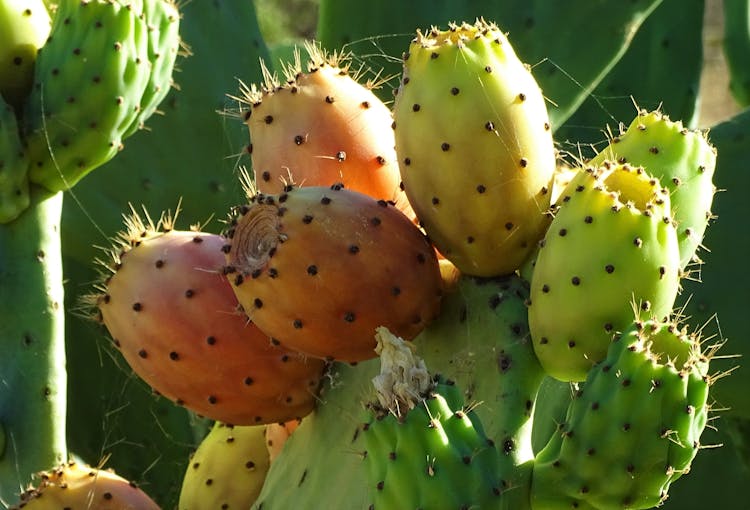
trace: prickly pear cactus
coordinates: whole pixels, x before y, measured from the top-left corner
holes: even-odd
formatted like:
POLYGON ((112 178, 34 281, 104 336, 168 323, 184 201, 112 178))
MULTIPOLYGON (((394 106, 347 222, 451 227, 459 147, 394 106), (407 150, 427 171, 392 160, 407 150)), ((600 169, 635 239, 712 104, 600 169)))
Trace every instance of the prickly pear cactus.
POLYGON ((108 161, 122 149, 123 141, 155 108, 171 85, 171 76, 179 43, 177 30, 162 30, 163 18, 158 10, 163 8, 160 4, 167 3, 171 12, 166 23, 178 24, 180 16, 171 0, 147 0, 130 6, 118 1, 93 0, 83 2, 67 1, 59 3, 53 21, 49 41, 42 49, 36 63, 33 88, 26 107, 26 138, 31 161, 30 180, 54 191, 69 189, 93 169, 108 161), (152 22, 161 29, 157 38, 150 29, 152 22))
POLYGON ((481 21, 472 24, 456 25, 445 31, 434 29, 417 35, 405 56, 403 75, 394 106, 396 148, 406 193, 423 227, 439 251, 464 273, 485 276, 508 274, 517 269, 534 247, 547 225, 546 211, 550 203, 550 189, 555 163, 555 153, 549 121, 542 92, 528 69, 516 55, 505 35, 497 26, 481 21))
POLYGON ((679 287, 679 254, 677 234, 673 221, 668 191, 641 167, 608 163, 603 166, 581 169, 565 188, 536 260, 531 283, 531 304, 529 310, 529 324, 536 354, 548 374, 565 381, 582 381, 593 364, 605 357, 611 335, 622 330, 631 322, 634 308, 647 316, 662 319, 671 313, 679 287))
POLYGON ((265 425, 235 426, 217 422, 200 444, 192 457, 185 473, 178 506, 179 510, 226 509, 247 509, 256 499, 263 485, 270 463, 270 456, 266 446, 265 425))
POLYGON ((531 497, 532 508, 545 510, 575 507, 600 510, 621 508, 646 509, 662 504, 666 499, 670 484, 688 471, 691 462, 701 446, 700 438, 708 419, 708 394, 712 379, 708 368, 713 351, 702 343, 702 339, 674 322, 637 321, 611 342, 606 358, 592 369, 569 407, 566 419, 535 459, 531 497))
POLYGON ((40 474, 39 485, 23 492, 19 506, 12 506, 10 510, 46 510, 86 508, 95 508, 103 510, 159 510, 159 506, 144 492, 133 483, 119 476, 112 471, 95 468, 71 461, 40 474))
POLYGON ((368 470, 368 486, 373 508, 465 508, 476 507, 483 508, 498 507, 503 489, 498 467, 499 458, 495 443, 487 438, 476 415, 464 405, 459 391, 452 382, 432 379, 423 361, 414 355, 410 345, 381 327, 376 334, 382 371, 373 380, 376 390, 377 401, 368 403, 374 419, 363 427, 366 450, 365 462, 368 470))

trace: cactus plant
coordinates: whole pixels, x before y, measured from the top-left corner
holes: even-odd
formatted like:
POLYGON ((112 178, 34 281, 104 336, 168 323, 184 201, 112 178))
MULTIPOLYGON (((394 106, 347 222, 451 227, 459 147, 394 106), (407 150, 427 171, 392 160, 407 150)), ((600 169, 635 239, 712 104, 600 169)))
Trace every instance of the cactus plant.
MULTIPOLYGON (((149 67, 161 77, 135 79, 144 89, 127 91, 149 114, 158 100, 165 115, 147 119, 129 112, 108 141, 131 135, 123 150, 95 173, 83 168, 50 172, 46 163, 0 179, 0 209, 11 210, 1 231, 2 285, 20 299, 2 301, 4 316, 23 319, 5 321, 0 329, 5 356, 0 371, 0 506, 12 505, 35 471, 54 468, 71 453, 82 453, 92 464, 111 454, 110 465, 134 478, 165 508, 175 507, 191 450, 200 443, 209 422, 149 392, 97 328, 79 317, 80 294, 90 288, 96 251, 118 227, 120 215, 133 203, 164 211, 183 197, 183 219, 211 227, 210 217, 224 218, 229 209, 246 201, 238 181, 239 166, 250 162, 247 127, 238 118, 248 106, 237 99, 239 84, 264 81, 257 56, 269 57, 247 0, 181 3, 179 31, 187 43, 176 79, 179 89, 164 90, 170 74, 157 64, 149 67), (64 182, 77 184, 66 193, 60 222, 60 196, 30 185, 28 206, 23 197, 26 175, 57 189, 68 189, 64 182), (31 416, 17 402, 39 402, 27 397, 41 386, 44 399, 31 416), (62 371, 62 315, 66 318, 68 370, 62 371), (36 446, 19 440, 29 431, 51 438, 36 446), (66 432, 61 411, 67 406, 69 427, 66 432), (67 374, 71 399, 63 400, 67 374), (47 272, 28 270, 41 265, 50 268, 47 272)), ((390 0, 356 7, 339 0, 320 0, 319 38, 324 49, 348 53, 365 75, 383 77, 379 95, 388 107, 401 72, 402 56, 415 30, 484 18, 500 27, 540 84, 548 103, 550 131, 567 162, 586 166, 589 153, 600 151, 612 139, 599 131, 618 132, 613 122, 628 122, 627 112, 611 110, 602 100, 608 91, 651 109, 668 96, 689 105, 683 114, 666 101, 662 112, 692 128, 697 87, 698 33, 703 1, 576 2, 559 7, 548 2, 417 2, 404 16, 394 16, 390 0), (632 80, 644 73, 645 55, 668 77, 683 76, 687 79, 632 80), (675 34, 676 19, 688 19, 692 28, 675 34), (663 57, 681 47, 684 59, 663 57), (576 147, 579 141, 596 147, 596 151, 576 147), (582 126, 589 137, 577 137, 582 126)), ((578 409, 587 396, 546 378, 532 346, 525 301, 535 289, 516 275, 478 279, 454 274, 443 287, 443 310, 412 343, 429 367, 454 377, 473 416, 497 447, 499 484, 501 507, 528 509, 532 492, 554 506, 564 492, 545 483, 544 466, 537 473, 542 484, 530 492, 534 463, 553 456, 543 445, 557 440, 554 417, 587 424, 578 409)), ((377 359, 354 364, 334 363, 313 412, 300 423, 274 461, 254 508, 365 508, 369 506, 364 423, 371 419, 362 403, 373 399, 370 381, 377 371, 377 359)), ((741 169, 748 157, 742 137, 747 128, 746 114, 710 130, 709 139, 717 148, 716 186, 721 189, 711 210, 720 217, 708 227, 702 266, 688 266, 690 278, 702 277, 703 283, 683 280, 677 307, 699 325, 718 312, 729 353, 743 350, 743 275, 737 268, 735 252, 743 246, 729 217, 743 212, 741 169)), ((719 467, 718 458, 733 465, 732 450, 725 448, 681 456, 696 468, 687 481, 652 483, 670 491, 665 507, 737 506, 731 495, 746 482, 740 470, 719 467)), ((716 421, 720 433, 705 429, 706 441, 742 441, 748 412, 743 366, 708 388, 718 407, 729 404, 733 436, 725 434, 722 419, 716 421)), ((141 55, 156 57, 157 33, 173 39, 177 25, 162 17, 138 43, 141 55)), ((38 92, 26 107, 12 107, 22 144, 35 130, 28 116, 41 110, 38 92)), ((76 0, 47 1, 53 15, 80 7, 76 0)), ((736 359, 716 357, 710 365, 723 374, 737 365, 736 359)), ((65 163, 65 146, 87 140, 85 136, 50 147, 65 163)), ((126 0, 89 1, 120 13, 126 0)), ((637 485, 642 479, 614 484, 618 494, 637 485)), ((526 262, 523 275, 533 280, 538 267, 526 262)), ((80 111, 69 103, 60 106, 74 118, 80 111)), ((33 154, 36 163, 45 144, 36 141, 33 154)), ((134 12, 154 12, 133 0, 134 12)), ((618 399, 617 411, 627 412, 626 400, 618 399)), ((322 296, 315 288, 301 300, 322 296)), ((250 137, 256 151, 266 143, 250 137)), ((369 276, 365 266, 352 279, 369 276)), ((540 301, 532 294, 530 313, 540 301)), ((679 228, 673 199, 668 202, 679 228)), ((369 308, 381 305, 369 295, 369 308)), ((705 219, 707 207, 694 210, 705 219)), ((411 431, 412 444, 423 440, 411 431)), ((651 494, 645 505, 661 500, 651 494)), ((446 403, 460 406, 453 396, 446 403)))

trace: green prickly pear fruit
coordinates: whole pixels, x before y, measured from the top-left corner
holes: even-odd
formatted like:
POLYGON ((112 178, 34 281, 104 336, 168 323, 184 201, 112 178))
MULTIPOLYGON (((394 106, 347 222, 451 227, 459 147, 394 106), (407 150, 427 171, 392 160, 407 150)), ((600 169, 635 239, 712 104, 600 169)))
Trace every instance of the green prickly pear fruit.
POLYGON ((22 211, 28 207, 30 200, 27 175, 29 161, 20 137, 19 128, 13 108, 4 102, 2 95, 0 95, 0 224, 9 222, 15 219, 22 211))
POLYGON ((547 374, 564 381, 582 381, 591 367, 604 358, 612 335, 626 328, 632 322, 634 307, 644 316, 663 319, 671 312, 679 287, 679 253, 676 229, 671 218, 669 192, 640 167, 617 164, 606 164, 600 167, 581 170, 571 181, 562 193, 558 208, 536 258, 530 289, 529 325, 535 351, 547 374))
POLYGON ((265 444, 265 425, 233 426, 217 422, 200 444, 191 459, 184 477, 178 505, 178 510, 229 509, 247 509, 253 504, 261 490, 270 464, 269 454, 265 444))
POLYGON ((542 236, 548 223, 547 212, 556 156, 544 98, 528 67, 519 60, 504 33, 495 25, 478 21, 474 24, 455 25, 446 31, 419 32, 405 55, 403 75, 394 106, 396 148, 406 193, 423 227, 439 251, 464 273, 479 276, 494 276, 511 273, 518 268, 542 236))
POLYGON ((689 470, 692 460, 701 446, 700 437, 707 421, 709 388, 712 381, 707 369, 713 352, 701 352, 701 338, 672 322, 636 321, 611 343, 606 358, 593 367, 568 409, 566 420, 536 457, 532 487, 532 508, 547 510, 578 508, 602 510, 651 508, 659 505, 666 499, 670 485, 689 470))
POLYGON ((167 2, 167 10, 174 7, 172 0, 145 0, 136 4, 125 4, 118 1, 98 0, 60 2, 54 17, 49 40, 40 52, 36 63, 34 85, 27 104, 25 129, 31 163, 30 180, 54 191, 68 189, 89 172, 114 157, 123 146, 123 139, 145 120, 143 113, 154 111, 154 101, 161 98, 172 82, 158 83, 171 75, 171 59, 177 44, 177 30, 173 27, 156 37, 148 15, 157 11, 154 5, 167 2))
POLYGON ((50 32, 51 20, 43 0, 0 0, 0 94, 16 111, 20 111, 24 100, 30 91, 33 82, 34 68, 38 50, 44 45, 50 32))
POLYGON ((180 20, 180 14, 176 2, 169 0, 144 0, 143 5, 143 16, 148 22, 148 63, 151 67, 148 82, 145 88, 138 107, 138 114, 122 138, 128 136, 138 129, 142 129, 146 120, 155 113, 159 105, 169 92, 172 84, 172 74, 180 48, 180 38, 179 34, 180 20))
POLYGON ((215 234, 173 230, 171 218, 155 226, 135 215, 127 221, 129 229, 119 235, 119 242, 111 251, 112 261, 105 267, 110 273, 101 285, 100 293, 91 297, 117 348, 133 370, 159 393, 205 417, 237 425, 252 425, 283 421, 307 415, 315 406, 315 394, 323 374, 324 364, 321 360, 311 359, 276 345, 238 310, 238 302, 223 272, 224 256, 221 249, 226 239, 215 234))
POLYGON ((229 242, 226 246, 228 276, 240 303, 254 323, 283 346, 317 357, 352 362, 375 357, 375 329, 384 325, 406 339, 412 339, 438 314, 442 290, 442 281, 435 251, 425 236, 411 220, 388 202, 335 185, 330 187, 288 187, 280 195, 255 194, 247 205, 238 208, 226 234, 229 242))
POLYGON ((266 82, 260 87, 254 86, 244 90, 244 101, 249 106, 244 115, 252 143, 250 149, 256 185, 260 192, 271 194, 281 193, 286 184, 293 183, 302 186, 329 186, 341 182, 349 189, 395 203, 400 210, 412 218, 413 212, 400 186, 401 179, 395 150, 391 111, 373 92, 377 82, 359 83, 360 71, 350 74, 348 56, 328 53, 309 42, 305 46, 309 58, 304 69, 296 52, 296 62, 287 65, 283 83, 265 69, 266 82))
POLYGON ((143 491, 132 482, 125 479, 110 470, 98 469, 72 461, 39 475, 40 481, 37 487, 26 490, 21 496, 21 502, 16 506, 11 506, 9 510, 49 510, 72 509, 123 510, 159 510, 159 506, 143 491))
POLYGON ((464 407, 460 390, 450 383, 431 379, 423 361, 414 355, 413 346, 394 336, 384 328, 379 328, 377 335, 379 353, 381 357, 381 373, 373 379, 379 401, 368 404, 375 417, 364 429, 370 495, 373 503, 370 508, 382 509, 401 508, 499 508, 502 490, 498 468, 498 453, 493 442, 487 438, 476 415, 464 407))
POLYGON ((672 121, 665 115, 657 111, 641 111, 628 127, 612 139, 610 144, 588 163, 593 166, 598 166, 607 160, 628 163, 633 166, 643 166, 649 174, 658 179, 669 192, 673 219, 676 223, 680 253, 680 268, 684 269, 696 256, 696 250, 700 247, 706 227, 712 216, 711 207, 715 190, 712 180, 716 164, 716 150, 710 143, 705 132, 686 129, 680 121, 672 121))

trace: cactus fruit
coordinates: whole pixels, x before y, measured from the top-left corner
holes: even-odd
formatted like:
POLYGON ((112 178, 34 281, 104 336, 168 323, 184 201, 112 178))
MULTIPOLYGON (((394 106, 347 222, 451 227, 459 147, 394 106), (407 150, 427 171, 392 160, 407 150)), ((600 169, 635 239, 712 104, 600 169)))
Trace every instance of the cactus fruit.
POLYGON ((527 67, 517 58, 507 38, 495 25, 478 20, 474 25, 452 25, 448 31, 431 30, 417 35, 405 56, 403 75, 394 106, 396 148, 406 193, 422 225, 438 250, 464 273, 479 276, 494 276, 511 273, 519 267, 541 237, 548 223, 546 212, 550 203, 549 191, 555 167, 556 154, 542 92, 527 67))
POLYGON ((341 182, 349 189, 395 203, 407 216, 414 217, 407 199, 399 186, 401 178, 395 151, 391 111, 372 91, 378 84, 372 80, 363 85, 358 81, 362 71, 351 72, 348 58, 337 53, 327 54, 311 42, 305 45, 308 56, 306 69, 301 63, 298 51, 294 63, 286 65, 283 82, 264 68, 265 82, 262 86, 244 87, 242 101, 248 105, 243 115, 250 132, 252 165, 258 190, 267 194, 282 193, 286 184, 293 183, 303 186, 328 186, 341 182))
POLYGON ((275 423, 267 424, 265 430, 265 436, 266 446, 271 463, 280 454, 287 440, 300 424, 302 420, 291 420, 284 423, 275 423))
POLYGON ((16 506, 12 506, 10 510, 50 510, 69 509, 73 510, 84 509, 111 510, 159 510, 159 506, 144 492, 133 483, 117 475, 113 471, 93 468, 76 462, 71 461, 50 471, 41 473, 38 487, 26 490, 21 497, 21 502, 16 506))
POLYGON ((265 445, 265 425, 245 426, 232 426, 217 422, 198 447, 187 468, 183 482, 178 506, 178 510, 231 509, 248 509, 256 499, 261 489, 270 465, 270 457, 265 445))
POLYGON ((665 115, 657 111, 641 111, 626 129, 612 138, 611 143, 587 164, 597 166, 607 160, 625 163, 635 166, 643 166, 649 174, 658 179, 669 192, 673 219, 676 223, 680 253, 680 268, 684 269, 696 255, 708 223, 712 216, 711 207, 715 190, 712 180, 716 164, 716 150, 709 142, 705 132, 686 129, 680 121, 672 121, 665 115))
POLYGON ((689 470, 691 462, 701 446, 700 437, 707 421, 709 387, 712 381, 708 368, 713 348, 703 353, 699 336, 669 320, 664 322, 636 321, 611 343, 607 357, 594 367, 569 406, 567 416, 549 442, 538 454, 534 466, 532 490, 532 508, 548 510, 579 508, 603 510, 652 508, 664 502, 671 483, 689 470))
POLYGON ((336 185, 329 187, 287 187, 283 193, 276 195, 255 194, 249 204, 238 208, 226 234, 230 242, 226 245, 228 278, 244 310, 259 328, 288 348, 317 357, 353 362, 375 357, 375 328, 385 326, 406 339, 413 339, 438 313, 441 295, 442 280, 435 252, 422 232, 403 214, 387 202, 336 185))
POLYGON ((30 180, 54 191, 68 189, 89 172, 110 159, 121 149, 123 138, 133 131, 132 127, 143 122, 142 108, 153 112, 152 100, 163 96, 152 91, 168 89, 172 81, 159 84, 156 80, 171 77, 171 66, 162 67, 161 58, 168 59, 175 48, 176 29, 163 41, 149 34, 151 20, 144 16, 157 9, 143 6, 149 2, 171 2, 171 0, 144 0, 139 6, 104 0, 87 0, 80 2, 61 2, 54 17, 49 40, 44 46, 37 59, 34 84, 28 100, 26 115, 26 127, 29 156, 31 160, 30 180), (162 43, 164 47, 151 47, 156 42, 162 43), (145 97, 149 104, 141 104, 145 97), (155 63, 150 58, 159 56, 155 63))
POLYGON ((3 101, 2 95, 0 95, 0 224, 9 222, 15 219, 22 211, 28 207, 30 201, 27 174, 29 161, 20 136, 19 128, 13 108, 3 101))
POLYGON ((662 319, 670 314, 679 289, 679 253, 676 229, 671 218, 669 194, 656 178, 650 177, 642 167, 607 163, 602 167, 582 169, 564 190, 558 208, 537 256, 531 282, 529 324, 535 351, 546 373, 563 381, 582 381, 593 364, 605 358, 612 334, 625 328, 632 322, 634 308, 646 316, 662 319))
POLYGON ((208 233, 172 230, 172 219, 166 218, 156 226, 150 219, 145 223, 137 214, 127 220, 128 230, 120 234, 118 246, 111 250, 112 263, 104 266, 113 272, 104 282, 100 294, 91 297, 116 346, 136 373, 162 395, 206 417, 238 425, 251 425, 283 421, 304 416, 314 408, 316 391, 323 373, 324 363, 277 346, 239 311, 237 300, 222 271, 224 256, 221 249, 226 241, 220 236, 208 233))
POLYGON ((0 5, 0 94, 18 113, 33 84, 34 66, 38 51, 45 43, 50 32, 51 22, 49 14, 43 0, 1 0, 0 5))
POLYGON ((498 508, 502 491, 498 469, 498 454, 493 442, 486 437, 477 417, 472 411, 464 407, 460 390, 451 383, 431 379, 423 361, 414 355, 413 346, 394 336, 384 328, 378 328, 377 336, 382 371, 373 380, 377 394, 377 401, 369 404, 375 418, 363 429, 367 448, 365 459, 368 471, 369 489, 373 503, 370 508, 380 509, 403 508, 498 508))

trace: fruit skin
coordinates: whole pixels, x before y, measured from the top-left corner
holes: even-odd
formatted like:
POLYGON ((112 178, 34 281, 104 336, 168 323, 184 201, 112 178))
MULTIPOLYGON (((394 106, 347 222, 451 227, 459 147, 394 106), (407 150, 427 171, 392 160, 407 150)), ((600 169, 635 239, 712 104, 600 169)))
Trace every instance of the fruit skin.
POLYGON ((676 230, 671 219, 669 196, 657 179, 650 176, 640 167, 607 163, 603 167, 582 169, 570 182, 562 193, 558 208, 536 258, 530 289, 529 325, 536 354, 548 375, 564 381, 583 381, 592 365, 604 358, 612 335, 628 326, 632 321, 634 307, 649 317, 664 318, 670 314, 679 288, 679 252, 676 230))
POLYGON ((517 58, 509 41, 496 25, 478 21, 473 25, 454 25, 447 31, 419 32, 405 55, 403 75, 393 109, 396 145, 405 191, 424 229, 439 251, 464 273, 477 276, 496 276, 511 273, 519 267, 541 237, 548 223, 547 211, 556 156, 544 98, 528 67, 517 58))
POLYGON ((220 249, 226 241, 221 236, 203 232, 179 231, 168 228, 163 232, 149 224, 131 220, 128 232, 120 235, 120 247, 112 250, 113 267, 99 294, 91 297, 116 346, 134 371, 159 393, 205 417, 237 425, 250 425, 284 421, 306 415, 315 406, 315 396, 324 368, 324 363, 277 346, 239 311, 236 298, 222 271, 224 256, 220 249))
POLYGON ((454 383, 437 378, 431 379, 423 361, 412 354, 413 347, 383 328, 378 328, 378 353, 381 357, 381 373, 373 379, 377 394, 377 401, 368 404, 374 416, 364 430, 370 497, 374 508, 498 508, 501 500, 502 484, 498 468, 499 455, 493 442, 487 438, 477 416, 464 404, 461 392, 454 383))
POLYGON ((226 246, 228 278, 244 310, 258 327, 286 347, 316 357, 353 362, 375 357, 375 329, 384 325, 406 339, 412 339, 438 314, 442 290, 442 281, 435 252, 422 232, 402 213, 387 202, 335 185, 331 187, 290 187, 280 195, 256 194, 250 204, 238 208, 226 234, 229 242, 226 246))
POLYGON ((401 179, 395 148, 391 111, 373 92, 378 83, 374 81, 360 82, 365 73, 361 70, 350 72, 349 57, 335 53, 329 54, 312 43, 306 43, 307 64, 302 66, 298 50, 295 62, 287 64, 284 79, 280 80, 264 67, 266 80, 260 87, 255 85, 243 90, 243 101, 248 104, 242 115, 249 130, 251 143, 249 147, 257 190, 266 194, 281 193, 286 185, 291 183, 301 186, 330 186, 340 182, 348 188, 376 198, 394 202, 406 215, 413 218, 414 214, 404 193, 400 188, 401 179))
POLYGON ((611 343, 606 358, 592 369, 568 409, 567 417, 545 447, 537 454, 533 473, 532 508, 550 510, 577 508, 604 510, 624 508, 643 509, 658 506, 666 499, 670 485, 689 470, 691 462, 701 446, 700 437, 707 422, 709 386, 713 383, 707 368, 713 351, 701 352, 701 338, 673 322, 636 321, 611 343))
POLYGON ((159 506, 144 492, 133 483, 119 476, 111 470, 98 469, 79 463, 71 461, 39 475, 41 480, 38 487, 29 489, 22 494, 20 503, 9 510, 49 510, 70 509, 131 510, 159 510, 159 506))
POLYGON ((30 180, 53 191, 69 189, 88 173, 112 158, 123 148, 123 140, 145 120, 142 113, 155 110, 152 101, 164 96, 152 93, 154 89, 169 89, 171 82, 159 84, 154 81, 170 77, 172 66, 163 69, 160 61, 151 62, 160 52, 165 60, 172 57, 177 43, 177 30, 171 30, 158 53, 154 51, 150 28, 149 10, 143 7, 151 2, 172 2, 168 0, 148 0, 132 5, 110 0, 86 0, 60 3, 53 21, 49 39, 37 58, 33 87, 25 108, 25 131, 31 163, 30 180))
POLYGON ((712 216, 711 207, 716 189, 712 181, 716 165, 717 153, 709 141, 706 132, 686 129, 680 121, 673 121, 658 111, 640 111, 628 127, 612 138, 609 145, 587 164, 597 166, 608 160, 644 167, 649 174, 658 179, 669 192, 672 214, 677 227, 680 256, 680 269, 684 270, 691 261, 701 262, 696 252, 701 246, 705 230, 712 216))
POLYGON ((0 94, 0 224, 12 221, 29 205, 30 199, 27 173, 29 164, 29 160, 21 139, 17 119, 12 107, 4 101, 0 94))
POLYGON ((178 510, 227 509, 248 509, 256 499, 261 489, 270 465, 270 458, 265 443, 265 425, 245 426, 232 426, 217 422, 200 444, 192 457, 185 473, 178 506, 178 510))
POLYGON ((33 83, 34 67, 38 51, 46 42, 51 26, 51 20, 43 0, 3 0, 0 4, 0 94, 18 113, 33 83))

